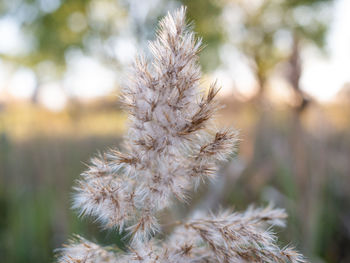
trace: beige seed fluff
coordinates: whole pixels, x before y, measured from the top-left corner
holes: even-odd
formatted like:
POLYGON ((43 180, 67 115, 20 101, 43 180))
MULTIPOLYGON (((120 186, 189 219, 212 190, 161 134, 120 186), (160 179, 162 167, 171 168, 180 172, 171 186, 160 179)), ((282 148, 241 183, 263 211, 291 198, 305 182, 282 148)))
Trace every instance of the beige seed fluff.
POLYGON ((198 62, 198 54, 201 49, 201 42, 186 24, 185 17, 186 9, 182 7, 160 21, 156 39, 148 45, 152 55, 150 61, 141 56, 136 59, 128 83, 123 87, 121 99, 129 116, 129 128, 125 138, 123 151, 115 149, 93 158, 87 171, 83 172, 75 188, 74 208, 79 210, 81 215, 92 216, 98 220, 103 227, 129 231, 132 238, 128 251, 124 252, 108 247, 102 247, 77 235, 63 248, 58 250, 58 263, 122 263, 126 262, 139 263, 197 263, 214 262, 225 263, 256 262, 305 262, 304 258, 290 247, 280 248, 276 245, 277 237, 272 231, 272 226, 284 226, 286 215, 284 211, 270 206, 263 208, 249 208, 244 212, 240 213, 227 210, 216 215, 204 213, 196 215, 176 227, 171 235, 161 240, 157 235, 161 230, 157 217, 158 212, 170 206, 173 199, 188 201, 188 191, 195 187, 204 179, 213 177, 216 173, 219 162, 224 161, 234 152, 237 139, 237 133, 228 129, 214 130, 212 123, 213 117, 219 106, 215 98, 218 92, 216 85, 212 85, 206 94, 200 87, 201 71, 198 62))

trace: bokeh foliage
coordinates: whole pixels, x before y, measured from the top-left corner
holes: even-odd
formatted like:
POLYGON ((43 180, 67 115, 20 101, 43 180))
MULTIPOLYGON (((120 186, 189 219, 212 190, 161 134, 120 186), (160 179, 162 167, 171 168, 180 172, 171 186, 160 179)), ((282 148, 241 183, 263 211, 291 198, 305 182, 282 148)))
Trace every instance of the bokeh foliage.
MULTIPOLYGON (((86 108, 81 105, 71 103, 69 108, 56 115, 32 106, 1 108, 0 113, 0 255, 3 262, 52 262, 53 249, 58 247, 73 233, 79 233, 88 238, 96 236, 102 244, 116 243, 122 245, 119 236, 112 232, 105 234, 88 221, 78 219, 76 213, 70 210, 70 194, 74 180, 84 169, 84 163, 97 151, 118 144, 122 133, 125 117, 114 104, 107 104, 105 100, 100 106, 86 108)), ((350 155, 349 106, 335 109, 321 108, 327 116, 322 115, 321 125, 314 127, 317 121, 307 122, 308 115, 302 117, 301 125, 305 131, 305 154, 308 158, 308 171, 312 176, 304 179, 310 182, 310 190, 318 189, 311 218, 313 227, 309 229, 312 246, 304 246, 303 215, 298 208, 304 203, 293 172, 293 155, 289 152, 292 135, 291 115, 286 108, 271 108, 262 126, 257 126, 260 116, 255 105, 245 104, 229 99, 227 110, 223 112, 221 123, 227 126, 229 122, 240 128, 243 139, 237 165, 247 159, 245 169, 235 182, 228 183, 223 204, 243 209, 251 202, 259 204, 270 199, 280 200, 280 205, 288 209, 290 226, 284 234, 293 237, 293 243, 302 249, 309 248, 303 252, 311 258, 321 262, 347 262, 350 256, 348 251, 350 236, 347 231, 349 227, 349 194, 346 188, 349 184, 349 174, 348 157, 350 155), (334 123, 341 118, 340 125, 334 123)), ((276 39, 281 32, 292 40, 296 37, 305 45, 323 49, 328 24, 327 16, 322 16, 322 10, 333 1, 327 0, 278 0, 266 1, 252 9, 247 1, 219 0, 184 0, 180 1, 161 1, 163 9, 166 2, 188 5, 189 20, 194 21, 195 29, 206 45, 201 57, 202 66, 207 73, 221 65, 220 50, 223 44, 232 46, 247 57, 257 79, 266 79, 279 63, 288 60, 291 49, 280 51, 276 39), (223 13, 233 7, 238 9, 243 19, 238 26, 224 22, 223 13), (300 23, 305 13, 310 18, 306 24, 300 23)), ((109 38, 117 35, 122 30, 128 15, 129 4, 114 0, 13 0, 0 2, 0 17, 15 17, 28 39, 28 51, 18 55, 0 54, 1 58, 32 69, 41 79, 39 63, 48 61, 55 66, 56 78, 61 78, 65 71, 70 50, 79 50, 88 55, 104 56, 109 38)), ((138 40, 149 36, 160 13, 149 12, 150 17, 135 24, 135 33, 138 40)))
POLYGON ((42 78, 48 76, 43 76, 39 66, 41 62, 48 62, 54 67, 52 78, 60 79, 65 71, 69 57, 69 52, 79 50, 86 54, 103 57, 106 56, 105 51, 109 36, 117 35, 122 26, 127 14, 125 9, 119 4, 117 0, 104 0, 100 1, 92 0, 16 0, 12 1, 0 1, 0 18, 7 17, 13 19, 18 23, 26 41, 26 50, 17 54, 0 54, 0 58, 13 62, 19 66, 23 66, 31 68, 36 74, 39 85, 42 78))

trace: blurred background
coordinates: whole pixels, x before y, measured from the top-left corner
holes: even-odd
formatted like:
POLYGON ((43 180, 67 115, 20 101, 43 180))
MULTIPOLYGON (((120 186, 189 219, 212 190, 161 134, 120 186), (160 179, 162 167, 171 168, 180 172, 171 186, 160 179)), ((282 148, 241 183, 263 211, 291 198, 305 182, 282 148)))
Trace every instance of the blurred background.
POLYGON ((168 215, 184 215, 195 208, 214 209, 219 205, 243 210, 250 204, 261 205, 271 202, 286 209, 289 215, 287 229, 277 229, 281 246, 293 244, 313 262, 350 262, 350 4, 350 0, 179 0, 5 0, 0 3, 0 262, 53 262, 53 249, 60 247, 74 232, 105 244, 113 243, 126 246, 113 231, 101 231, 92 219, 79 219, 76 213, 70 209, 72 187, 92 155, 120 144, 127 117, 121 110, 117 95, 136 53, 143 51, 148 56, 147 44, 154 36, 156 25, 159 18, 183 4, 187 5, 189 20, 207 45, 199 58, 204 73, 203 88, 216 79, 222 88, 219 98, 226 107, 219 112, 218 126, 232 126, 240 130, 241 142, 236 157, 220 170, 220 180, 196 192, 191 206, 178 205, 168 215))

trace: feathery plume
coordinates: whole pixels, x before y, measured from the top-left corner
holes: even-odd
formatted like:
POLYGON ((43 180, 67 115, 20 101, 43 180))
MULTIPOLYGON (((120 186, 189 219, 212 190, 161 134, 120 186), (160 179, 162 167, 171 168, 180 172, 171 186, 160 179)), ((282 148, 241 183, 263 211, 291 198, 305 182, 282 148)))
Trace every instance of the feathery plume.
POLYGON ((185 22, 185 9, 181 8, 172 15, 166 16, 160 23, 156 40, 149 44, 153 60, 151 65, 141 56, 134 63, 132 78, 122 91, 122 99, 130 117, 128 134, 125 139, 125 152, 112 150, 99 159, 94 159, 89 170, 82 174, 82 178, 76 188, 74 207, 80 209, 82 215, 93 215, 106 227, 118 227, 122 229, 126 225, 136 239, 143 239, 160 230, 154 213, 168 206, 173 198, 183 201, 187 199, 187 192, 194 184, 198 185, 199 179, 213 176, 217 167, 217 161, 225 159, 232 151, 236 138, 235 133, 230 131, 217 131, 214 136, 209 131, 204 129, 218 107, 215 97, 219 90, 213 84, 206 96, 199 90, 199 82, 201 73, 198 63, 198 54, 201 42, 187 26, 185 22))
POLYGON ((70 240, 68 245, 61 249, 57 249, 60 254, 58 258, 58 263, 95 263, 99 262, 110 263, 117 262, 117 258, 110 248, 104 248, 77 235, 74 239, 70 240))
POLYGON ((124 106, 129 115, 129 128, 125 138, 125 151, 113 149, 92 159, 91 164, 81 176, 76 187, 73 207, 79 210, 81 215, 92 215, 106 228, 118 228, 121 232, 124 228, 133 236, 128 253, 120 254, 79 237, 60 250, 59 263, 93 262, 176 263, 185 263, 218 262, 222 263, 255 262, 305 262, 302 256, 290 248, 280 249, 276 244, 276 237, 271 230, 272 226, 283 226, 286 215, 283 210, 268 207, 257 209, 251 207, 242 213, 227 211, 215 215, 207 214, 193 218, 175 228, 174 233, 162 243, 153 237, 160 229, 156 213, 169 206, 174 198, 183 201, 188 200, 187 192, 202 180, 213 177, 218 169, 219 162, 227 160, 235 150, 237 139, 237 133, 228 129, 216 130, 210 129, 212 119, 219 106, 215 98, 219 90, 214 83, 206 94, 201 90, 199 83, 201 73, 198 61, 198 54, 201 48, 201 42, 186 24, 185 17, 186 8, 182 7, 160 21, 156 39, 149 46, 152 56, 150 62, 141 56, 135 60, 132 73, 127 85, 123 88, 121 97, 124 106))

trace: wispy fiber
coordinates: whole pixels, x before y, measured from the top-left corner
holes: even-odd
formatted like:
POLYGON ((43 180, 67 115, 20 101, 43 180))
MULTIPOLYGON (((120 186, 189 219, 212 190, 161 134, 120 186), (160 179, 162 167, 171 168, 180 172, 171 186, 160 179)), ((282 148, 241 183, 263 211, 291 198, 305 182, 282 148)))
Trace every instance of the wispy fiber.
POLYGON ((106 228, 114 228, 128 231, 133 238, 127 254, 116 253, 79 237, 60 250, 58 262, 84 263, 120 262, 157 263, 243 262, 304 262, 303 257, 290 248, 280 249, 276 244, 276 238, 270 226, 283 226, 286 215, 283 210, 268 207, 261 209, 250 208, 242 213, 227 211, 216 215, 204 214, 184 222, 175 229, 172 235, 162 242, 154 237, 161 230, 156 216, 159 211, 170 206, 172 200, 188 201, 188 191, 201 181, 216 174, 219 162, 224 161, 234 152, 237 139, 237 132, 229 130, 213 130, 211 122, 219 106, 215 98, 219 90, 214 83, 206 94, 199 87, 201 75, 198 59, 198 54, 201 48, 201 42, 185 23, 185 8, 181 8, 160 21, 156 39, 148 45, 152 54, 151 62, 141 56, 136 59, 128 84, 123 88, 121 97, 124 106, 129 115, 129 129, 124 142, 125 146, 123 151, 114 149, 93 159, 89 168, 83 173, 75 189, 74 208, 78 209, 81 215, 92 215, 106 228))

